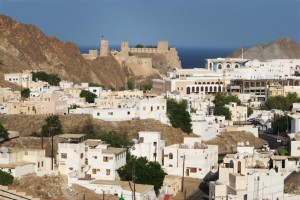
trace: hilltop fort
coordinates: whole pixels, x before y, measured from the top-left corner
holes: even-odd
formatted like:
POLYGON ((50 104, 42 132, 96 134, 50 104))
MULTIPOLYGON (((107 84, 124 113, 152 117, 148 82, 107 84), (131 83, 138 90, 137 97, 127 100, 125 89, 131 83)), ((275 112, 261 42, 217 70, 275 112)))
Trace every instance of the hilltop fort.
POLYGON ((100 51, 96 50, 89 50, 89 54, 83 54, 84 59, 93 60, 99 57, 105 57, 111 55, 115 58, 122 67, 127 67, 131 70, 134 75, 139 76, 147 76, 155 74, 163 74, 173 68, 181 68, 181 62, 178 56, 176 48, 170 48, 168 42, 169 41, 158 41, 157 47, 145 48, 130 48, 128 41, 121 42, 121 46, 120 51, 112 50, 111 52, 109 49, 109 44, 108 40, 101 40, 100 45, 100 51))

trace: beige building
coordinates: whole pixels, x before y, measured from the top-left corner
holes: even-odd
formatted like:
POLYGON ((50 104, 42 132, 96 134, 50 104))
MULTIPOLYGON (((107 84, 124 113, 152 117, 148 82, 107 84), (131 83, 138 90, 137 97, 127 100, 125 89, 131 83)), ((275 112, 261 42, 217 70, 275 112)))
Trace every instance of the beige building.
POLYGON ((29 72, 24 72, 22 73, 14 73, 4 74, 4 80, 5 80, 12 83, 25 87, 28 87, 28 83, 31 82, 32 82, 32 74, 29 72))
POLYGON ((67 102, 59 99, 59 95, 56 93, 41 93, 41 96, 35 97, 30 97, 32 98, 28 101, 4 102, 3 105, 10 107, 10 114, 22 114, 33 115, 54 114, 66 114, 68 113, 67 102))
POLYGON ((230 111, 232 115, 231 116, 231 120, 234 121, 245 121, 247 118, 247 107, 243 106, 238 106, 237 103, 233 102, 230 102, 229 105, 225 105, 225 107, 229 108, 230 111))
POLYGON ((2 103, 9 100, 20 100, 21 98, 21 92, 19 91, 12 91, 11 88, 1 88, 0 86, 0 103, 2 103))

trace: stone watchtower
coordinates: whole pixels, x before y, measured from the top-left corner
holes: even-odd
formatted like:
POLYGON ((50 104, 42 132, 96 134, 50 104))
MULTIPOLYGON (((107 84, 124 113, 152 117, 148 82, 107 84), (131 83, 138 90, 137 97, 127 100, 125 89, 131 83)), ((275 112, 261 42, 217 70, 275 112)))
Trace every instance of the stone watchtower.
POLYGON ((121 52, 124 53, 128 53, 129 51, 129 43, 127 41, 123 41, 122 43, 121 41, 121 52))
POLYGON ((158 43, 157 47, 158 53, 164 53, 168 52, 169 49, 168 45, 168 41, 158 41, 158 43))
POLYGON ((108 40, 101 40, 100 45, 100 57, 103 57, 108 55, 109 51, 109 49, 108 40))

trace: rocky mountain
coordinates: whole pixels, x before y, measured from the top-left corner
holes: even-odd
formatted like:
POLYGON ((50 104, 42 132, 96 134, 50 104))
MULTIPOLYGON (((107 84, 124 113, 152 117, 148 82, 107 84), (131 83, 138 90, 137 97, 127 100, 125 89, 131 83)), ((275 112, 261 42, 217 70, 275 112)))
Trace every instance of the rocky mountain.
MULTIPOLYGON (((82 56, 76 45, 70 42, 63 42, 56 38, 55 37, 47 36, 35 26, 19 23, 13 19, 0 14, 0 79, 3 79, 3 74, 6 73, 21 72, 24 70, 34 70, 45 71, 51 73, 57 73, 64 80, 73 81, 77 83, 82 82, 90 82, 104 84, 102 85, 118 88, 124 85, 126 77, 130 75, 130 70, 120 66, 116 60, 111 56, 100 58, 93 61, 85 60, 82 56)), ((5 83, 0 82, 1 86, 5 86, 5 83)))
MULTIPOLYGON (((284 38, 276 40, 273 41, 269 44, 263 44, 251 47, 252 48, 244 49, 244 53, 243 57, 247 59, 256 59, 261 61, 265 61, 269 59, 300 59, 300 43, 297 42, 289 38, 284 38)), ((238 49, 230 55, 227 57, 232 58, 241 58, 242 56, 242 49, 238 49)))

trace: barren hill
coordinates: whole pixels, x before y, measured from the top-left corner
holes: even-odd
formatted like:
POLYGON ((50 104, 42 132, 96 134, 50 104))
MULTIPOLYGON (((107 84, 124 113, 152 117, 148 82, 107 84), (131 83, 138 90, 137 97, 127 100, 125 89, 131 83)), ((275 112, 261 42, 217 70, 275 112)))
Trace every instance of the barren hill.
MULTIPOLYGON (((261 61, 265 61, 269 59, 300 59, 300 43, 297 42, 289 38, 284 38, 276 40, 273 41, 269 44, 263 44, 251 47, 252 48, 244 49, 244 58, 247 59, 256 59, 261 61)), ((238 49, 230 55, 227 57, 232 58, 241 58, 242 56, 242 49, 238 49)))
POLYGON ((112 86, 116 88, 122 87, 129 72, 126 68, 122 68, 112 56, 97 59, 94 61, 85 60, 82 56, 76 45, 70 42, 63 42, 56 38, 55 37, 47 36, 36 27, 37 26, 18 23, 14 19, 0 14, 0 80, 4 73, 21 72, 24 70, 41 70, 52 73, 57 73, 63 79, 78 82, 93 82, 102 84, 108 86, 112 86))
MULTIPOLYGON (((149 119, 145 120, 134 119, 130 121, 112 122, 94 119, 89 115, 66 115, 60 117, 62 124, 64 133, 78 133, 78 130, 81 130, 87 120, 91 119, 95 127, 99 132, 104 131, 115 130, 115 131, 128 134, 130 138, 138 138, 138 131, 160 131, 162 134, 162 139, 166 140, 166 144, 168 145, 176 143, 182 143, 185 135, 180 129, 177 129, 167 125, 163 124, 158 121, 149 119)), ((44 123, 47 116, 39 115, 0 115, 0 121, 8 130, 12 130, 19 131, 21 136, 29 136, 34 131, 40 131, 42 126, 44 123)))

